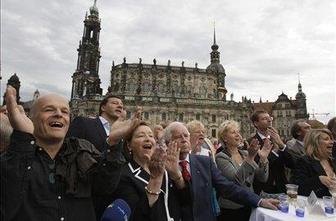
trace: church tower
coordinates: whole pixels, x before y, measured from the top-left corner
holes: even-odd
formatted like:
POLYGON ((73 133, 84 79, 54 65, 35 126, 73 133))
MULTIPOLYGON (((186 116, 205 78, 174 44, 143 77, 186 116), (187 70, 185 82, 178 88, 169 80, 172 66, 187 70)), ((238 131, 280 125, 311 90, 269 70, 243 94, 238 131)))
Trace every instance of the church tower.
POLYGON ((227 91, 225 87, 225 79, 226 73, 225 75, 225 70, 222 64, 220 64, 220 53, 218 50, 219 46, 216 43, 216 36, 215 27, 214 29, 213 44, 211 47, 212 51, 210 54, 210 58, 211 64, 206 68, 206 72, 215 74, 217 77, 217 83, 218 99, 226 101, 226 95, 227 91))
POLYGON ((297 108, 296 117, 298 119, 308 119, 309 117, 309 115, 307 113, 306 99, 306 95, 304 94, 302 90, 302 86, 299 79, 298 90, 298 92, 295 97, 296 99, 296 104, 297 108))
POLYGON ((101 82, 98 74, 99 68, 100 53, 99 42, 99 36, 101 28, 100 25, 100 21, 98 9, 96 5, 96 0, 94 0, 94 5, 90 7, 90 14, 86 14, 84 22, 84 29, 82 38, 79 42, 77 65, 76 70, 72 77, 72 86, 71 99, 78 99, 86 97, 86 98, 98 95, 102 95, 102 90, 100 87, 101 82))

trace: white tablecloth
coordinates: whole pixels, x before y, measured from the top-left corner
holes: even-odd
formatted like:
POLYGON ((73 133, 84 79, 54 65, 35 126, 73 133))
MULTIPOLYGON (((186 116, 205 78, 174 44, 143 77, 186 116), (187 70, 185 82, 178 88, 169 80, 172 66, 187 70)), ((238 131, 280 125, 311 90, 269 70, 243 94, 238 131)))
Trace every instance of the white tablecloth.
POLYGON ((305 216, 301 218, 302 217, 297 217, 295 214, 295 210, 294 206, 290 205, 288 213, 284 213, 279 210, 278 211, 272 210, 267 209, 259 207, 255 209, 253 209, 249 221, 336 221, 336 217, 328 217, 323 214, 309 214, 306 208, 305 212, 305 216))

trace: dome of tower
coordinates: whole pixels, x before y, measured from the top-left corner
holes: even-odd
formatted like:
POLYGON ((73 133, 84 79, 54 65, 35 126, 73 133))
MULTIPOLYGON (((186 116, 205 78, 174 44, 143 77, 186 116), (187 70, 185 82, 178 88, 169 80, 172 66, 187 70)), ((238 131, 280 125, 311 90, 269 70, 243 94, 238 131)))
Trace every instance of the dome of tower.
POLYGON ((222 64, 218 63, 211 63, 206 69, 207 72, 214 72, 225 73, 225 70, 222 64))
POLYGON ((298 92, 295 97, 297 99, 301 98, 305 98, 306 97, 305 93, 301 92, 298 92))
POLYGON ((217 51, 219 47, 215 42, 211 47, 212 50, 217 51))

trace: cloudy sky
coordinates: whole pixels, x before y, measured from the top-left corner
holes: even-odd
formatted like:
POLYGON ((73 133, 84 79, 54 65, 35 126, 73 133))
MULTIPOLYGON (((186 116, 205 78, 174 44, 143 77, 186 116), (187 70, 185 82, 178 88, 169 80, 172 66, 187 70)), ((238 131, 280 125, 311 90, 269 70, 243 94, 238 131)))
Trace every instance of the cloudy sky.
MULTIPOLYGON (((172 65, 180 65, 183 60, 186 66, 193 67, 196 61, 199 68, 205 68, 210 62, 210 48, 213 42, 213 22, 216 22, 217 43, 221 54, 221 62, 226 70, 226 86, 229 94, 233 93, 235 101, 240 101, 243 95, 257 102, 261 96, 263 101, 275 101, 282 92, 294 98, 297 91, 298 77, 299 72, 304 93, 307 97, 308 112, 331 113, 326 118, 323 114, 315 117, 325 122, 336 114, 336 76, 336 1, 326 0, 213 0, 209 1, 199 0, 172 0, 168 1, 150 0, 97 0, 102 27, 100 42, 101 49, 100 76, 104 93, 106 93, 112 60, 118 65, 125 56, 128 63, 137 63, 140 56, 144 63, 151 63, 154 57, 159 64, 165 65, 170 58, 172 65)), ((8 78, 16 72, 21 81, 21 100, 30 100, 36 88, 43 94, 50 92, 58 93, 70 97, 71 85, 71 77, 76 67, 78 43, 83 33, 83 20, 86 12, 93 3, 93 0, 1 0, 1 95, 8 78)))

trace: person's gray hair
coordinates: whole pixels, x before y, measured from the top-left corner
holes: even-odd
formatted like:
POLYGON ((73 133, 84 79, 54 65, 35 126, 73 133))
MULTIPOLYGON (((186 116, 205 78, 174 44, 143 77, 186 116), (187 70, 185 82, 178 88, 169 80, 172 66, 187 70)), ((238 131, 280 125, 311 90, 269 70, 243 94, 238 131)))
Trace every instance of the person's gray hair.
POLYGON ((167 144, 168 143, 171 141, 172 135, 172 131, 178 127, 181 126, 186 127, 183 123, 175 121, 175 122, 170 123, 164 130, 163 137, 163 138, 167 144))
POLYGON ((293 138, 297 139, 299 138, 299 134, 298 133, 300 132, 301 128, 300 123, 306 123, 306 120, 302 119, 297 119, 299 120, 295 120, 292 124, 291 130, 291 134, 293 138))
POLYGON ((197 120, 194 120, 189 122, 186 124, 187 130, 188 128, 189 133, 194 133, 197 129, 202 128, 206 129, 205 128, 205 127, 203 123, 197 120))

